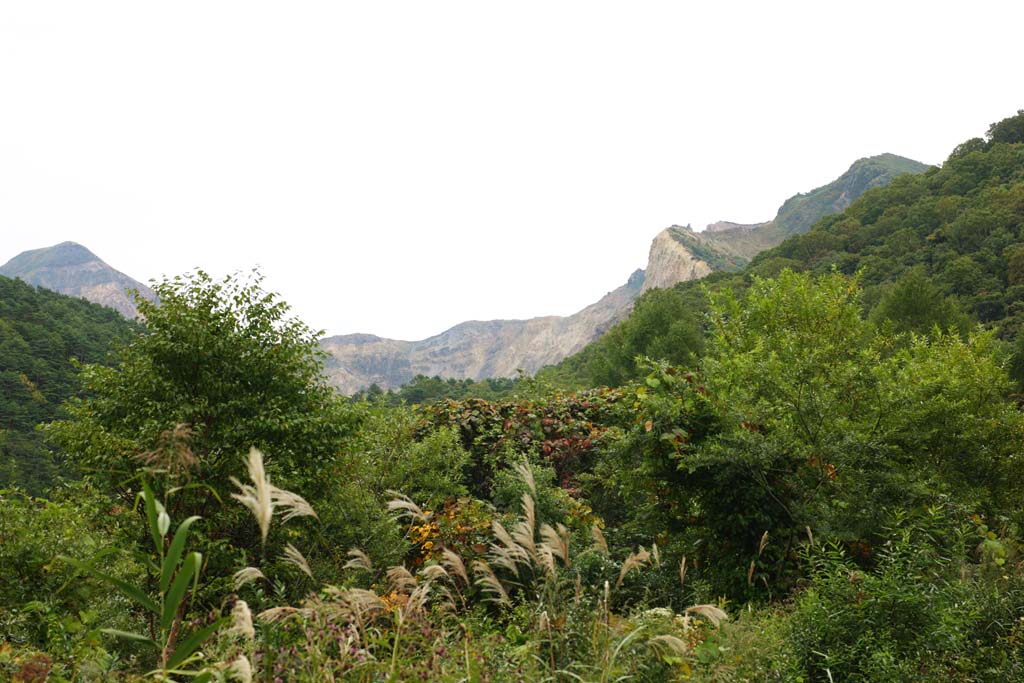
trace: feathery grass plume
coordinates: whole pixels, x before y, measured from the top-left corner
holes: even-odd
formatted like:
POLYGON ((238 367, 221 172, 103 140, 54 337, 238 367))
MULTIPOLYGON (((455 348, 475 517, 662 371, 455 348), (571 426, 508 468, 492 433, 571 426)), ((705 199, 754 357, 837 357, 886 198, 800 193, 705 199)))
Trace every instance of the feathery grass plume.
POLYGON ((284 548, 282 559, 287 562, 297 567, 311 578, 313 578, 313 574, 307 561, 303 554, 290 543, 284 548))
POLYGON ((423 512, 419 506, 406 496, 397 491, 392 490, 388 490, 387 493, 394 497, 387 502, 387 509, 391 512, 398 512, 397 517, 411 516, 415 521, 422 522, 427 521, 427 517, 423 512))
POLYGON ((654 566, 660 566, 660 556, 659 547, 655 541, 652 545, 651 555, 652 555, 654 566))
POLYGON ((419 571, 417 577, 421 577, 427 581, 435 581, 441 579, 450 579, 450 576, 446 569, 440 564, 433 564, 424 567, 419 571))
POLYGON ((532 470, 527 460, 522 460, 513 465, 514 470, 518 473, 520 477, 528 487, 530 495, 535 498, 537 494, 535 481, 532 470))
POLYGON ((761 556, 767 544, 769 535, 768 529, 763 534, 759 543, 758 552, 758 557, 761 556))
POLYGON ((261 542, 265 543, 273 515, 273 500, 272 487, 265 473, 263 462, 263 454, 257 448, 251 448, 247 460, 247 469, 253 485, 243 484, 233 477, 229 479, 241 492, 230 494, 251 511, 256 519, 261 531, 261 542))
POLYGON ((367 614, 372 615, 382 612, 386 609, 386 605, 376 593, 366 589, 352 588, 345 591, 345 603, 356 609, 362 614, 367 614))
POLYGON ((373 573, 373 568, 372 562, 367 554, 359 548, 351 548, 347 554, 351 558, 343 567, 343 569, 358 569, 373 573))
POLYGON ((644 564, 650 562, 651 554, 642 547, 638 551, 630 554, 624 562, 620 570, 620 574, 615 586, 617 589, 621 585, 624 579, 629 572, 640 567, 644 564))
POLYGON ((473 570, 477 577, 476 582, 484 592, 490 594, 489 599, 500 604, 510 605, 509 596, 489 565, 485 562, 481 560, 477 560, 472 563, 473 570))
POLYGON ((388 608, 384 601, 374 592, 370 590, 353 588, 342 588, 334 586, 328 586, 323 589, 323 595, 331 598, 331 602, 320 602, 319 599, 310 598, 305 602, 312 608, 331 615, 342 621, 355 621, 362 624, 385 612, 388 608))
POLYGON ((160 472, 165 472, 173 477, 182 476, 188 477, 190 470, 199 464, 199 460, 190 448, 190 444, 193 434, 190 423, 177 423, 173 429, 161 432, 157 442, 157 446, 152 450, 141 453, 135 456, 146 466, 160 472))
POLYGON ((265 579, 264 574, 257 568, 249 566, 239 570, 233 574, 234 591, 238 591, 246 584, 257 579, 265 579))
POLYGON ((265 610, 257 614, 256 618, 260 621, 271 623, 283 620, 294 615, 301 615, 307 617, 311 615, 311 610, 301 608, 297 608, 289 606, 280 606, 265 610))
POLYGON ((519 570, 520 564, 528 565, 529 561, 525 552, 520 546, 514 545, 515 550, 508 548, 495 545, 492 545, 488 554, 490 561, 493 566, 505 569, 511 573, 518 579, 520 575, 519 570))
POLYGON ((602 531, 598 525, 594 524, 591 528, 591 534, 594 541, 594 548, 603 554, 607 556, 609 551, 607 542, 602 531))
POLYGON ((286 522, 296 517, 305 516, 318 517, 314 510, 308 502, 298 494, 272 486, 271 488, 272 500, 275 507, 288 510, 282 517, 282 522, 286 522))
POLYGON ((756 559, 752 559, 749 566, 747 574, 747 582, 748 586, 752 585, 752 578, 755 571, 756 565, 756 559))
POLYGON ((689 647, 686 642, 675 636, 668 634, 664 634, 655 636, 648 640, 648 645, 654 649, 662 659, 667 659, 673 657, 686 657, 689 653, 689 647))
POLYGON ((458 554, 447 548, 443 548, 441 554, 441 563, 446 567, 450 574, 457 576, 468 586, 470 583, 464 562, 458 554))
POLYGON ((729 619, 725 611, 714 605, 709 604, 693 605, 685 610, 687 614, 698 614, 708 619, 715 627, 719 626, 721 621, 729 619))
POLYGON ((679 571, 679 577, 681 586, 684 585, 687 571, 687 559, 685 555, 684 555, 681 560, 679 571))
POLYGON ((814 544, 814 538, 810 527, 809 525, 805 527, 809 542, 809 543, 813 548, 814 544))
POLYGON ((541 566, 549 577, 554 577, 556 574, 556 566, 553 551, 546 545, 541 545, 536 547, 536 564, 541 566))
POLYGON ((540 534, 544 544, 552 553, 555 556, 562 560, 563 564, 567 567, 571 566, 571 558, 569 548, 569 534, 567 528, 560 523, 554 528, 547 524, 543 524, 540 530, 540 534))
POLYGON ((518 563, 526 564, 530 564, 530 555, 526 548, 520 545, 496 519, 492 523, 492 531, 503 547, 493 546, 491 549, 493 554, 500 559, 506 559, 512 564, 508 568, 518 575, 518 569, 515 565, 518 563))
POLYGON ((390 587, 395 591, 399 593, 408 594, 415 588, 417 583, 416 578, 403 566, 397 565, 387 569, 386 574, 390 587))
POLYGON ((538 556, 536 543, 534 537, 534 531, 524 520, 520 520, 512 528, 511 534, 516 544, 525 551, 527 558, 532 560, 536 560, 538 556))
POLYGON ((424 612, 432 589, 432 582, 428 580, 421 583, 410 593, 408 599, 403 607, 406 614, 415 614, 424 612))
POLYGON ((252 615, 247 603, 243 600, 237 600, 232 608, 231 615, 231 625, 225 632, 226 636, 241 638, 251 640, 255 638, 255 632, 252 619, 252 615))
POLYGON ((236 659, 232 661, 225 672, 228 680, 240 683, 252 683, 252 668, 248 658, 243 655, 239 655, 236 659))

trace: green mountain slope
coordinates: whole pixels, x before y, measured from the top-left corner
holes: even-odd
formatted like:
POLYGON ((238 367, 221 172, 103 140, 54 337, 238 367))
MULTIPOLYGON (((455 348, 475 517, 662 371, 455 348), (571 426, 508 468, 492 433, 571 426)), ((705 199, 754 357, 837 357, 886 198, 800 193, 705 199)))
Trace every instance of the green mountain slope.
POLYGON ((816 222, 825 216, 843 211, 866 191, 886 185, 899 175, 923 173, 930 166, 893 154, 887 153, 855 161, 846 172, 832 182, 805 193, 801 193, 787 199, 779 209, 774 219, 764 223, 746 225, 722 221, 711 225, 703 232, 683 235, 688 247, 700 248, 707 258, 701 257, 716 270, 738 270, 758 253, 778 245, 788 237, 809 231, 816 222))
POLYGON ((0 425, 0 488, 16 484, 35 493, 44 492, 59 471, 58 463, 34 428, 41 422, 48 421, 59 415, 59 405, 77 389, 76 371, 71 359, 87 362, 103 362, 114 340, 128 338, 136 327, 112 309, 29 285, 0 275, 0 425))
MULTIPOLYGON (((843 211, 823 218, 808 232, 791 236, 775 248, 758 253, 741 273, 714 273, 699 283, 681 283, 660 298, 641 297, 632 315, 598 341, 545 374, 574 384, 617 383, 636 376, 633 357, 659 353, 671 338, 690 338, 694 327, 699 332, 706 288, 746 288, 754 275, 774 276, 786 267, 797 271, 859 273, 865 288, 864 304, 879 324, 887 319, 900 330, 922 331, 934 324, 961 329, 977 322, 997 329, 1000 337, 1015 344, 1018 381, 1024 373, 1024 271, 1024 112, 991 126, 986 139, 974 138, 957 147, 941 168, 895 177, 884 187, 871 187, 843 211), (677 311, 688 311, 685 325, 677 311)), ((807 222, 805 208, 844 202, 842 192, 822 189, 802 196, 810 205, 791 200, 780 209, 776 231, 795 230, 807 222)), ((848 179, 851 188, 864 187, 868 166, 854 166, 848 179)), ((675 359, 690 357, 690 349, 683 349, 675 359)))

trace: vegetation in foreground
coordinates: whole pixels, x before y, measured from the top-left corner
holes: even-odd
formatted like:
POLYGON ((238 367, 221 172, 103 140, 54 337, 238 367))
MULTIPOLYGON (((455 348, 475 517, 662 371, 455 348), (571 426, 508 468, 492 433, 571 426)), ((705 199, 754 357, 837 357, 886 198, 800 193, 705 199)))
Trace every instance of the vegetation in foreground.
MULTIPOLYGON (((254 279, 217 282, 200 272, 158 285, 160 307, 140 303, 147 321, 106 366, 83 365, 80 392, 41 431, 82 477, 53 487, 46 499, 8 488, 0 502, 0 679, 16 681, 668 681, 1011 681, 1024 679, 1024 566, 1021 558, 1023 417, 1016 401, 1008 318, 980 320, 976 305, 940 291, 928 325, 898 282, 883 294, 865 269, 784 268, 711 284, 701 292, 703 317, 693 317, 666 293, 646 320, 681 321, 653 360, 604 358, 618 385, 563 392, 538 379, 497 387, 515 396, 447 398, 410 407, 380 397, 351 401, 335 396, 321 381, 315 336, 254 279)), ((1024 139, 1004 141, 997 124, 989 142, 953 155, 985 167, 986 153, 1011 158, 1024 139)), ((822 231, 890 197, 889 188, 868 195, 822 231)), ((928 296, 935 273, 911 267, 905 274, 928 296)), ((644 339, 628 320, 620 339, 644 339)), ((979 192, 953 203, 979 201, 979 192)))

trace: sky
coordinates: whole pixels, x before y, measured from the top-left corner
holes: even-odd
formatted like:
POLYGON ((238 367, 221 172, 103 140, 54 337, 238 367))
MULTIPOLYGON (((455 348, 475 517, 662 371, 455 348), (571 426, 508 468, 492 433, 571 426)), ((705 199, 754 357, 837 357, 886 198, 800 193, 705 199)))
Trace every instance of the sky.
POLYGON ((22 251, 70 240, 83 244, 112 266, 143 282, 200 268, 219 276, 260 267, 267 288, 279 293, 306 324, 331 334, 366 332, 403 340, 430 337, 461 321, 573 313, 625 282, 632 271, 645 265, 651 239, 668 225, 769 221, 786 197, 828 183, 861 157, 887 152, 940 164, 956 145, 1024 107, 1020 37, 1024 2, 617 2, 401 2, 124 2, 0 2, 0 264, 22 251))

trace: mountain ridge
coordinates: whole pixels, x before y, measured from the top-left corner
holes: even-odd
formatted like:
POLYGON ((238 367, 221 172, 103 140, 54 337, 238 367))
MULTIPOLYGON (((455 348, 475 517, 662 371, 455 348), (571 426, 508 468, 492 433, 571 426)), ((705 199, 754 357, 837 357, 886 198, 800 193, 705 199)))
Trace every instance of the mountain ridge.
MULTIPOLYGON (((519 371, 531 373, 580 351, 629 314, 637 297, 653 288, 666 288, 685 281, 699 279, 715 271, 737 271, 746 265, 754 255, 779 244, 788 236, 805 232, 820 218, 843 209, 868 189, 885 185, 902 172, 920 172, 930 167, 890 153, 856 160, 843 175, 827 184, 783 201, 773 220, 754 224, 719 221, 696 233, 688 226, 673 225, 659 232, 651 242, 646 268, 636 270, 624 284, 572 315, 505 320, 465 321, 428 338, 416 341, 395 340, 365 333, 330 336, 319 341, 326 354, 325 371, 329 381, 348 395, 375 384, 384 389, 396 388, 418 375, 463 379, 515 376, 519 371)), ((130 319, 138 316, 134 302, 125 290, 135 288, 152 301, 157 297, 151 289, 108 265, 81 244, 66 241, 55 246, 23 252, 0 267, 0 274, 113 308, 130 319)))
POLYGON ((144 298, 155 301, 157 296, 152 289, 110 266, 83 245, 69 240, 52 246, 22 252, 0 267, 0 275, 20 279, 29 284, 70 296, 77 297, 114 309, 130 320, 137 318, 138 314, 134 299, 127 291, 135 288, 144 298))

